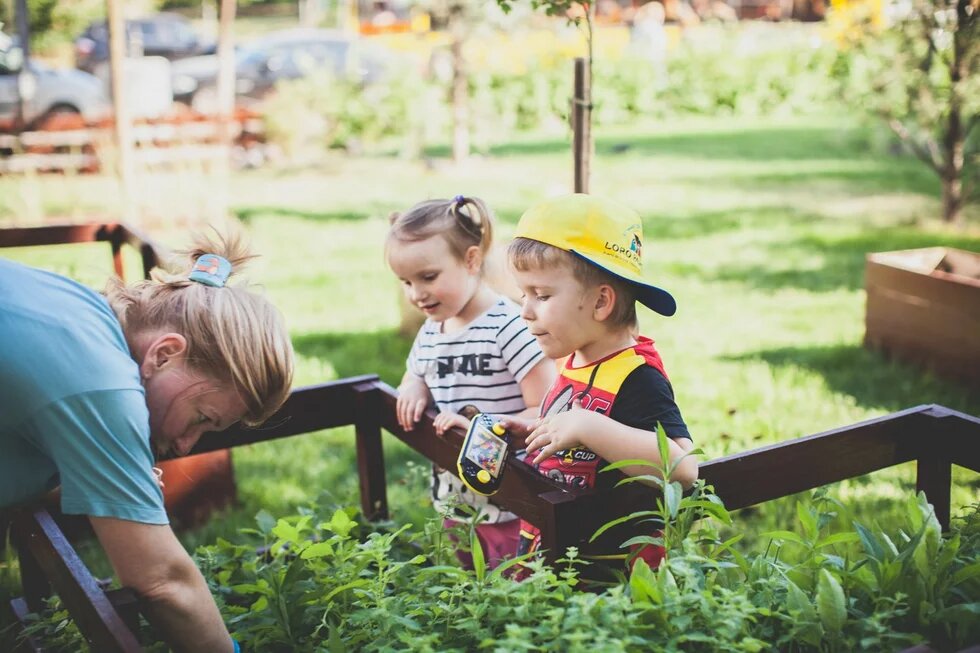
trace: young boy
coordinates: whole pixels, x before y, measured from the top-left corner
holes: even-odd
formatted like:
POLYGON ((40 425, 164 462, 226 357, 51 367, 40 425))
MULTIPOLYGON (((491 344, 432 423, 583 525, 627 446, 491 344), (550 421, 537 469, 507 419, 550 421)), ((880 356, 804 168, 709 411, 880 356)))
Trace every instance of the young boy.
MULTIPOLYGON (((656 431, 659 423, 670 440, 670 459, 675 461, 693 448, 690 435, 674 399, 673 391, 653 341, 637 334, 636 301, 667 317, 676 311, 675 299, 666 291, 648 283, 641 276, 643 238, 640 217, 624 205, 589 195, 577 194, 544 201, 528 209, 521 218, 508 253, 512 271, 524 297, 522 315, 546 356, 560 360, 560 375, 542 402, 540 418, 527 425, 510 418, 505 425, 518 435, 527 433, 527 461, 543 474, 569 486, 584 488, 613 486, 622 476, 614 473, 597 473, 609 462, 632 459, 660 462, 656 431)), ((697 462, 690 456, 679 464, 672 479, 687 487, 693 484, 698 474, 697 462)), ((519 554, 535 551, 540 544, 540 533, 533 525, 523 522, 519 554)), ((616 542, 606 543, 589 552, 607 560, 613 554, 626 558, 616 542)), ((655 567, 664 553, 651 546, 636 552, 655 567)), ((628 466, 622 470, 631 475, 650 474, 650 466, 628 466)))

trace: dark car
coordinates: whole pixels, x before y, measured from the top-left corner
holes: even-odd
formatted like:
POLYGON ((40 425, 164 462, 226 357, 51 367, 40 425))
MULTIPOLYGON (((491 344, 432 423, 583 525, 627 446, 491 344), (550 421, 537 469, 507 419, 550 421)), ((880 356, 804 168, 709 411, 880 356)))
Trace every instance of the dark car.
MULTIPOLYGON (((237 47, 235 55, 237 101, 241 103, 262 99, 280 80, 304 77, 317 70, 326 69, 337 75, 351 76, 365 83, 377 81, 386 67, 384 52, 375 47, 371 47, 345 32, 334 30, 298 28, 274 32, 256 41, 237 47)), ((218 63, 216 55, 189 58, 173 63, 171 69, 174 100, 182 102, 204 113, 212 112, 217 105, 216 94, 218 63)))
POLYGON ((30 128, 43 126, 47 119, 58 114, 74 114, 84 121, 95 121, 111 114, 111 105, 100 81, 92 75, 80 70, 52 68, 33 59, 25 66, 22 50, 16 41, 0 31, 0 126, 13 125, 20 108, 21 93, 25 85, 29 85, 29 91, 23 103, 23 119, 30 128))
MULTIPOLYGON (((130 56, 160 56, 171 60, 213 53, 217 47, 213 41, 205 41, 195 32, 189 20, 177 14, 162 13, 142 18, 126 21, 126 42, 130 56)), ((109 57, 109 36, 107 22, 102 21, 92 23, 75 42, 76 68, 95 73, 96 67, 107 62, 109 57)))

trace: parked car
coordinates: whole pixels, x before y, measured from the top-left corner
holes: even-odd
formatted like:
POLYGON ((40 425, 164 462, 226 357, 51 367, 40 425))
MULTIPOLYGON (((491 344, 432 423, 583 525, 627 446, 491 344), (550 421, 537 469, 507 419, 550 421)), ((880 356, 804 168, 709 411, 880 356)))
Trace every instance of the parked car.
POLYGON ((0 32, 0 122, 12 124, 16 120, 20 94, 17 85, 27 82, 23 88, 29 97, 24 105, 24 120, 29 127, 36 127, 53 115, 67 113, 76 114, 86 121, 93 121, 104 117, 110 113, 111 105, 100 80, 88 73, 72 69, 56 69, 32 60, 27 64, 27 80, 19 80, 24 66, 22 50, 12 38, 0 32))
MULTIPOLYGON (((206 41, 196 33, 189 20, 180 15, 168 13, 161 13, 143 18, 126 21, 126 42, 130 56, 159 56, 172 60, 215 52, 216 44, 212 41, 206 41)), ((77 68, 93 73, 99 65, 107 63, 109 58, 109 36, 107 22, 99 21, 89 25, 83 33, 75 42, 75 56, 77 68)))
MULTIPOLYGON (((381 77, 386 67, 386 54, 379 48, 373 47, 342 31, 298 28, 274 32, 258 40, 238 47, 235 54, 236 88, 237 102, 245 104, 259 100, 267 95, 280 80, 304 77, 316 70, 326 68, 335 74, 351 76, 365 83, 371 83, 381 77)), ((174 99, 205 113, 213 111, 217 104, 216 89, 218 70, 217 54, 184 59, 173 63, 171 68, 174 99)))

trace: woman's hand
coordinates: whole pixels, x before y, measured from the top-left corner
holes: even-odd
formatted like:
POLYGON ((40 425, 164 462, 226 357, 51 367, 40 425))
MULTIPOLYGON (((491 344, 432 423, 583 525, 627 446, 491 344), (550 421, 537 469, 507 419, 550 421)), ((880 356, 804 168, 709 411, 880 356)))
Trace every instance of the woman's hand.
POLYGON ((409 373, 406 373, 398 390, 398 397, 396 403, 396 414, 399 425, 406 431, 412 431, 415 424, 419 421, 430 401, 430 393, 423 379, 409 373))
POLYGON ((437 434, 441 436, 448 430, 455 427, 461 428, 465 431, 469 426, 469 420, 458 414, 450 412, 441 412, 434 420, 433 424, 437 434))

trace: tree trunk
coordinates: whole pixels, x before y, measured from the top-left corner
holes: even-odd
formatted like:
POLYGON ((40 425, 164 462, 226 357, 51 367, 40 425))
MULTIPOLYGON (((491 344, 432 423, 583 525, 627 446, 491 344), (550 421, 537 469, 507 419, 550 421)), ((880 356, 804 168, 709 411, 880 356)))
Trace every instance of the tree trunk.
POLYGON ((942 196, 943 214, 944 220, 948 223, 961 227, 963 226, 963 217, 962 210, 963 204, 962 185, 959 173, 949 179, 945 174, 942 180, 942 196))
POLYGON ((468 85, 468 76, 463 49, 465 37, 462 13, 460 9, 453 7, 450 14, 450 31, 452 38, 450 49, 452 57, 453 73, 451 94, 452 98, 453 126, 453 160, 458 163, 468 159, 470 152, 468 85))
POLYGON ((957 3, 957 28, 953 34, 953 47, 952 56, 949 62, 950 71, 950 101, 948 119, 944 136, 944 165, 941 173, 943 214, 944 220, 948 223, 962 226, 962 210, 963 205, 962 178, 964 166, 964 150, 966 135, 963 122, 962 107, 962 96, 964 84, 968 77, 967 62, 967 51, 970 46, 969 40, 972 36, 972 30, 968 29, 968 23, 972 17, 967 13, 968 2, 961 0, 957 3))

